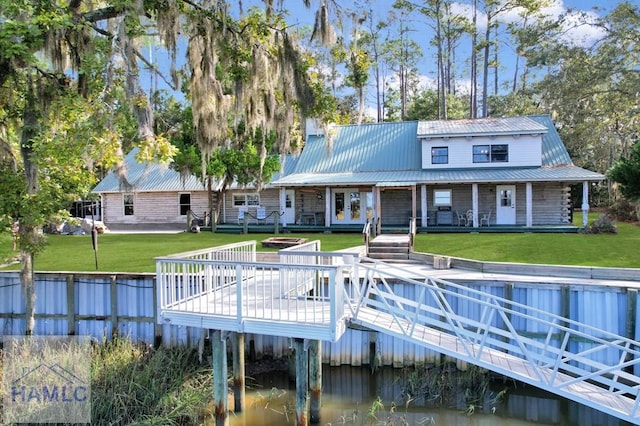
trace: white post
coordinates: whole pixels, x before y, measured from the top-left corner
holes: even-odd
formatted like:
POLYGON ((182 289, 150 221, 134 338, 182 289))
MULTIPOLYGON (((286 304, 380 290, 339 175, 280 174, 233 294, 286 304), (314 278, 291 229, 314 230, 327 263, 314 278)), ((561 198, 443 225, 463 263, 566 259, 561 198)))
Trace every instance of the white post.
POLYGON ((532 183, 527 181, 526 186, 526 226, 528 227, 532 227, 532 214, 533 204, 532 187, 532 183))
MULTIPOLYGON (((280 190, 279 213, 281 213, 285 212, 286 208, 286 188, 281 186, 280 190)), ((286 218, 286 214, 282 214, 282 216, 278 216, 277 220, 279 220, 283 228, 287 225, 286 218)))
POLYGON ((422 184, 421 187, 421 226, 423 227, 427 227, 428 225, 428 210, 427 189, 426 184, 422 184))
POLYGON ((583 182, 582 206, 582 210, 583 218, 582 223, 583 221, 583 227, 586 227, 588 224, 588 219, 589 205, 588 201, 589 195, 589 184, 588 180, 583 182))
POLYGON ((472 187, 472 199, 473 221, 473 227, 478 227, 479 222, 478 221, 478 216, 479 204, 478 197, 479 199, 478 192, 478 184, 473 182, 472 187))
POLYGON ((326 188, 325 186, 325 219, 324 224, 325 222, 325 227, 329 227, 331 224, 332 213, 331 208, 331 189, 328 185, 326 188))

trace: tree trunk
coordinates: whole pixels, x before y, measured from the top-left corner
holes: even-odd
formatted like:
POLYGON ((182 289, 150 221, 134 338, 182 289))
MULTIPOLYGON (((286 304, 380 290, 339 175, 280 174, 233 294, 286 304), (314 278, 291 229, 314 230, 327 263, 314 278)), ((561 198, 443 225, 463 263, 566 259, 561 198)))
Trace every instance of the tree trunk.
MULTIPOLYGON (((33 250, 38 240, 38 230, 35 224, 25 217, 27 212, 22 212, 19 222, 21 261, 21 271, 20 275, 25 301, 25 318, 26 322, 25 335, 32 335, 35 327, 35 304, 36 300, 33 265, 34 255, 33 250)), ((21 153, 23 161, 28 197, 34 196, 38 191, 38 166, 33 160, 33 140, 38 132, 38 116, 35 95, 32 85, 27 95, 27 100, 23 114, 23 127, 21 137, 21 153)))
POLYGON ((470 118, 477 118, 477 55, 476 51, 477 35, 477 0, 474 0, 472 8, 472 33, 471 42, 472 46, 471 55, 471 70, 470 101, 470 118))
MULTIPOLYGON (((25 300, 25 335, 32 335, 35 327, 35 310, 36 298, 34 274, 33 263, 33 253, 31 253, 26 250, 21 250, 21 269, 20 274, 23 292, 25 300)), ((33 231, 21 231, 21 233, 29 232, 32 233, 33 231)))

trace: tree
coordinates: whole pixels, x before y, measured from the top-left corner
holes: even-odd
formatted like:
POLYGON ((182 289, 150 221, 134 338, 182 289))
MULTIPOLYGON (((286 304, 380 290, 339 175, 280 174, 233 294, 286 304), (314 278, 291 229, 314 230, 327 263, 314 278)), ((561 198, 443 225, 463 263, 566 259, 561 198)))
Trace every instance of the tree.
POLYGON ((628 200, 636 204, 636 213, 640 219, 640 142, 637 141, 633 146, 630 154, 628 158, 622 158, 615 162, 607 174, 608 178, 619 184, 619 189, 622 195, 628 200))
MULTIPOLYGON (((278 152, 285 152, 293 145, 291 129, 296 125, 297 113, 317 111, 311 86, 297 48, 286 32, 281 14, 274 13, 271 2, 266 2, 265 12, 253 11, 241 19, 233 19, 224 3, 212 0, 162 0, 153 2, 114 0, 98 3, 68 0, 0 0, 0 129, 3 164, 2 191, 13 195, 0 204, 3 210, 0 215, 20 220, 21 276, 27 302, 27 334, 33 333, 35 297, 33 285, 33 258, 43 243, 38 231, 57 209, 64 205, 68 195, 84 195, 92 182, 84 173, 96 168, 109 169, 121 159, 123 150, 135 145, 139 146, 139 161, 169 161, 176 151, 165 135, 155 134, 152 106, 140 84, 140 66, 146 66, 153 74, 158 72, 138 50, 139 41, 151 33, 158 35, 172 60, 170 71, 174 88, 179 86, 175 62, 180 38, 184 34, 189 41, 190 97, 193 109, 194 138, 200 150, 207 156, 226 143, 244 143, 245 137, 228 138, 227 128, 239 129, 241 123, 259 155, 259 166, 264 167, 267 155, 266 144, 273 133, 278 152)), ((129 183, 121 161, 116 169, 125 188, 129 183)))

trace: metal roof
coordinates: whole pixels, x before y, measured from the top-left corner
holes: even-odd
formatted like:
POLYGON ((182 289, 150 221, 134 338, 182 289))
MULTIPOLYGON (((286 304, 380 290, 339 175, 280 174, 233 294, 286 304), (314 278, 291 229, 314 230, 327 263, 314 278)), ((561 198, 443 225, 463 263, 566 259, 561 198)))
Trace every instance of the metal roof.
POLYGON ((494 117, 474 119, 423 121, 419 122, 417 133, 418 137, 443 137, 485 135, 492 135, 546 133, 548 130, 547 126, 539 123, 527 116, 520 116, 516 117, 494 118, 494 117))
POLYGON ((126 177, 131 186, 122 183, 115 172, 110 173, 91 191, 95 193, 120 192, 122 191, 141 192, 192 191, 202 191, 206 189, 201 181, 194 175, 183 177, 176 171, 172 169, 167 165, 162 165, 158 163, 140 163, 134 158, 139 148, 135 148, 125 156, 124 162, 126 170, 126 177))
POLYGON ((605 177, 601 174, 570 165, 558 167, 508 168, 498 169, 456 169, 393 171, 326 173, 309 173, 295 174, 284 177, 277 182, 278 186, 296 187, 309 186, 337 186, 342 185, 401 186, 409 186, 415 184, 487 183, 508 182, 537 182, 550 181, 577 182, 601 180, 605 177))
POLYGON ((410 183, 456 183, 487 182, 550 181, 573 182, 603 180, 604 175, 574 166, 568 153, 549 115, 533 116, 425 122, 383 123, 342 126, 335 126, 332 145, 329 149, 324 136, 314 136, 309 138, 293 172, 274 181, 273 186, 370 185, 391 186, 395 185, 406 186, 410 183), (450 130, 449 136, 470 135, 513 134, 538 133, 542 135, 542 167, 469 168, 447 169, 422 169, 420 136, 424 136, 424 132, 431 131, 430 135, 443 134, 446 129, 450 130))
POLYGON ((334 127, 333 143, 330 147, 323 136, 311 136, 305 145, 293 173, 338 173, 346 171, 358 172, 367 171, 381 171, 415 169, 420 169, 421 165, 420 145, 416 139, 417 122, 391 122, 381 123, 339 126, 334 127))

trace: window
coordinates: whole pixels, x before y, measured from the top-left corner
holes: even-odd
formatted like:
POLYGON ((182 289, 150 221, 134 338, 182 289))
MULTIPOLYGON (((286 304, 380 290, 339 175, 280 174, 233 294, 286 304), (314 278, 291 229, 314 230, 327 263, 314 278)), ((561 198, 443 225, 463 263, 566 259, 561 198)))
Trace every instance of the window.
POLYGON ((508 145, 504 144, 499 145, 473 145, 473 163, 504 162, 508 162, 508 145))
POLYGON ((434 205, 437 206, 451 206, 451 190, 449 189, 440 189, 438 190, 434 190, 434 205))
POLYGON ((508 162, 508 145, 504 144, 502 145, 491 145, 491 162, 508 162))
POLYGON ((431 151, 431 160, 432 164, 448 164, 448 147, 433 147, 431 151))
POLYGON ((238 194, 233 194, 233 207, 250 206, 260 206, 259 194, 252 194, 240 193, 238 194))
POLYGON ((124 215, 126 216, 130 216, 134 215, 134 198, 133 194, 124 194, 123 197, 124 215))
POLYGON ((188 193, 181 193, 183 194, 179 194, 179 203, 180 215, 183 216, 187 215, 187 213, 191 210, 190 199, 190 194, 188 193))

